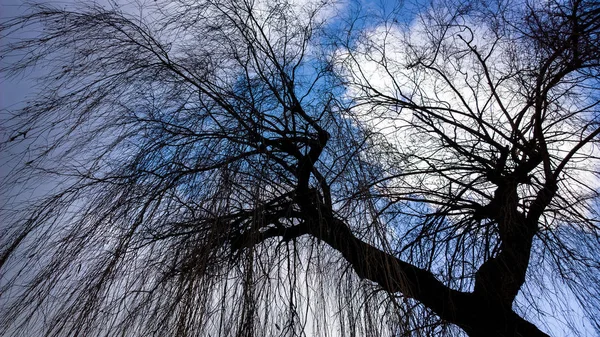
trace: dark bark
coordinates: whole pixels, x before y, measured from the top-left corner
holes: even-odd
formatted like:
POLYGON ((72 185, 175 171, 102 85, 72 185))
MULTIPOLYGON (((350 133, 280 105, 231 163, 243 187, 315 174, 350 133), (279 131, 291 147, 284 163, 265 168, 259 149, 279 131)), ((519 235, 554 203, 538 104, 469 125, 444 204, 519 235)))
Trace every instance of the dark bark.
MULTIPOLYGON (((524 280, 515 281, 516 275, 507 276, 502 273, 513 273, 512 269, 503 263, 514 260, 514 255, 507 253, 489 261, 479 270, 488 277, 500 277, 501 281, 486 280, 472 293, 462 292, 452 289, 441 282, 430 272, 400 259, 357 238, 346 224, 334 216, 330 210, 320 205, 317 200, 303 197, 299 201, 307 221, 293 230, 294 235, 300 236, 306 234, 312 235, 338 251, 351 265, 359 277, 376 283, 389 293, 400 293, 407 297, 419 301, 445 321, 458 325, 472 337, 485 336, 499 337, 518 336, 548 336, 534 325, 522 318, 511 309, 511 304, 524 280), (512 297, 509 301, 504 297, 506 293, 497 296, 498 287, 507 284, 515 286, 517 291, 509 290, 512 297)), ((288 239, 292 230, 287 230, 288 239)))

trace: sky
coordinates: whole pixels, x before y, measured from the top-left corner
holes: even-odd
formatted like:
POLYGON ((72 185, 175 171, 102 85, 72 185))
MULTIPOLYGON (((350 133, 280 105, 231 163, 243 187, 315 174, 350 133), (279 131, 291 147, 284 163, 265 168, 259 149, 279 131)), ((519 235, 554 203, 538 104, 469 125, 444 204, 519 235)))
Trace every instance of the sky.
MULTIPOLYGON (((0 82, 0 110, 10 107, 22 101, 31 87, 31 83, 25 79, 7 79, 5 73, 1 73, 0 82)), ((22 1, 18 0, 2 0, 0 3, 0 18, 4 19, 22 13, 23 9, 22 1)), ((0 65, 4 67, 4 62, 0 59, 0 65)), ((5 41, 0 41, 3 45, 5 41)))
MULTIPOLYGON (((28 76, 22 78, 6 79, 5 74, 2 74, 0 92, 0 110, 15 107, 29 95, 35 84, 28 76)), ((1 0, 0 7, 0 17, 3 19, 21 13, 23 8, 20 0, 1 0)), ((365 1, 362 5, 376 7, 376 5, 384 4, 384 8, 392 8, 394 2, 390 1, 369 2, 365 1)), ((0 166, 0 183, 6 173, 10 168, 12 164, 4 162, 0 166)), ((5 131, 0 128, 0 136, 5 137, 5 131)), ((61 1, 60 4, 68 4, 68 1, 61 1)), ((561 322, 559 320, 556 324, 560 326, 561 322)), ((5 118, 4 113, 0 118, 5 118)), ((406 21, 410 21, 409 16, 406 21)), ((43 72, 43 68, 39 70, 43 72)), ((405 13, 410 13, 410 10, 405 13)), ((1 44, 5 41, 0 41, 1 44)))

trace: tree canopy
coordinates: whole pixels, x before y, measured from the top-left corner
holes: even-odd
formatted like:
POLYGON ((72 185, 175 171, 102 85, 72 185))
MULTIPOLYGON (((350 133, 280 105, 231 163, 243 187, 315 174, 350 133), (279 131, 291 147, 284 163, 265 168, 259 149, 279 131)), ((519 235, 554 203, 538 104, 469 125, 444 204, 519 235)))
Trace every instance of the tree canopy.
POLYGON ((514 1, 510 0, 469 1, 435 0, 427 4, 352 2, 329 2, 325 0, 158 0, 88 5, 31 4, 25 14, 2 22, 2 71, 9 76, 35 78, 37 92, 19 106, 4 108, 1 148, 9 169, 3 180, 0 238, 0 334, 54 336, 535 336, 600 332, 600 175, 600 3, 595 0, 514 1))

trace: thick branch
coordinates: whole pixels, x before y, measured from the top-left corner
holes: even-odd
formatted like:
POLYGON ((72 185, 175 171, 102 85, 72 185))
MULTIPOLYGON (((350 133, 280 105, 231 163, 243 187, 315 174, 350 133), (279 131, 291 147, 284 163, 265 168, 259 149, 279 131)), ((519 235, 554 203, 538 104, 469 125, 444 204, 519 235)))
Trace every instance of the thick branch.
MULTIPOLYGON (((462 292, 449 288, 441 282, 429 271, 419 268, 357 238, 346 224, 323 209, 313 209, 313 212, 302 212, 308 221, 290 228, 272 227, 262 233, 261 238, 281 236, 285 242, 299 236, 310 235, 321 240, 339 252, 348 261, 359 277, 376 283, 389 293, 401 293, 407 297, 415 299, 433 311, 442 319, 460 326, 471 336, 547 336, 534 325, 521 318, 509 307, 491 306, 486 297, 471 293, 462 292)), ((310 202, 301 202, 306 206, 310 202)))

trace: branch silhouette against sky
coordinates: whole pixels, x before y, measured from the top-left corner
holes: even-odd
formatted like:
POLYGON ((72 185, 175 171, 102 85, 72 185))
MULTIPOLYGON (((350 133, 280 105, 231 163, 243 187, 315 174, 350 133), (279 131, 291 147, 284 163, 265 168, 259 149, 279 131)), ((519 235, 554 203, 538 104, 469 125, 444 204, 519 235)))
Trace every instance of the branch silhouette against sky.
POLYGON ((6 77, 31 83, 31 93, 19 104, 2 107, 1 148, 7 172, 3 173, 0 243, 0 334, 58 336, 536 336, 600 334, 599 133, 600 3, 596 0, 383 2, 306 0, 160 0, 98 3, 29 3, 20 15, 3 19, 0 27, 2 70, 6 77))

